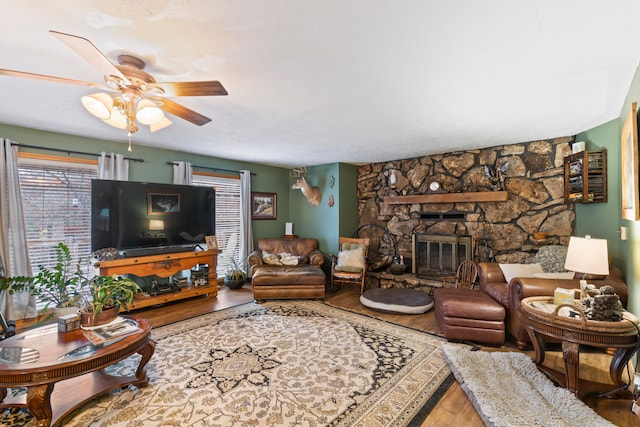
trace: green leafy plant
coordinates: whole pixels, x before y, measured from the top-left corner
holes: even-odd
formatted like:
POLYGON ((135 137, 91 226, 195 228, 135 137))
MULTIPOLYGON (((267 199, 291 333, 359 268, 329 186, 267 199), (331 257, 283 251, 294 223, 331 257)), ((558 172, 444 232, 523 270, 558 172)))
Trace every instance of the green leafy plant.
MULTIPOLYGON (((119 311, 126 308, 127 304, 131 304, 135 293, 141 291, 140 287, 132 280, 118 275, 108 276, 91 276, 82 270, 80 260, 74 265, 69 248, 64 243, 60 243, 55 246, 55 250, 57 262, 51 269, 40 265, 38 273, 34 277, 17 276, 0 279, 0 290, 9 290, 13 293, 28 291, 44 304, 43 313, 50 307, 62 308, 67 307, 80 306, 81 311, 98 314, 107 307, 117 306, 119 311)), ((86 271, 92 271, 90 264, 86 271)))
POLYGON ((50 307, 62 308, 75 306, 80 298, 79 289, 83 275, 79 262, 74 266, 69 248, 63 243, 59 243, 54 247, 57 262, 51 269, 42 265, 38 265, 39 272, 34 277, 16 276, 3 279, 0 283, 0 289, 9 290, 13 293, 28 291, 44 304, 42 313, 50 307))
POLYGON ((118 311, 126 311, 128 305, 132 304, 135 293, 140 292, 141 288, 133 280, 118 275, 106 276, 97 275, 87 279, 81 284, 82 288, 80 293, 82 297, 81 302, 81 311, 96 315, 100 314, 103 310, 114 306, 118 307, 118 311))
POLYGON ((231 288, 240 288, 244 283, 247 277, 247 275, 243 268, 242 269, 236 260, 233 256, 229 256, 232 266, 225 272, 224 281, 225 285, 231 288))

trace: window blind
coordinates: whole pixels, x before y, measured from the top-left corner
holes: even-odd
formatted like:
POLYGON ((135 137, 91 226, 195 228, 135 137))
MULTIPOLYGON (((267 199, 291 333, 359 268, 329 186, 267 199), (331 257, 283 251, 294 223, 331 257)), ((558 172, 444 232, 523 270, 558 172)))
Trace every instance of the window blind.
POLYGON ((217 241, 221 252, 218 257, 217 272, 218 276, 223 276, 225 272, 232 266, 232 258, 241 266, 243 265, 239 261, 239 240, 241 223, 240 216, 240 182, 239 178, 233 177, 226 177, 203 173, 193 173, 193 185, 211 186, 215 188, 216 192, 215 207, 215 225, 217 241))
POLYGON ((39 271, 38 266, 42 265, 51 268, 56 262, 55 247, 60 241, 68 246, 73 258, 74 266, 79 260, 85 268, 91 249, 91 179, 97 178, 97 167, 93 165, 82 165, 70 163, 29 159, 19 159, 19 175, 25 220, 29 255, 34 275, 39 271))

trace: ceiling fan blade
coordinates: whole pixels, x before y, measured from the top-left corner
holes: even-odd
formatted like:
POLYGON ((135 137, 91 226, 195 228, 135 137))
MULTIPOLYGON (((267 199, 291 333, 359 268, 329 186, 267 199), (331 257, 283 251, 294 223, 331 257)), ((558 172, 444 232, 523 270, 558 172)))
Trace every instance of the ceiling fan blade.
POLYGON ((0 69, 0 75, 4 75, 14 77, 27 78, 37 80, 52 81, 52 82, 72 84, 81 85, 107 90, 111 90, 111 89, 103 85, 95 83, 65 78, 46 75, 24 72, 4 69, 0 69))
POLYGON ((205 96, 228 95, 227 91, 219 81, 198 81, 194 82, 170 82, 152 83, 148 84, 148 87, 158 87, 164 90, 166 96, 205 96))
POLYGON ((58 38, 62 42, 82 57, 105 76, 115 76, 122 80, 127 85, 131 83, 128 80, 124 75, 92 42, 85 38, 51 30, 49 32, 58 38))
POLYGON ((162 110, 186 120, 199 126, 201 126, 211 121, 211 119, 201 114, 187 108, 175 102, 168 99, 162 98, 154 98, 154 101, 158 102, 159 105, 162 110))

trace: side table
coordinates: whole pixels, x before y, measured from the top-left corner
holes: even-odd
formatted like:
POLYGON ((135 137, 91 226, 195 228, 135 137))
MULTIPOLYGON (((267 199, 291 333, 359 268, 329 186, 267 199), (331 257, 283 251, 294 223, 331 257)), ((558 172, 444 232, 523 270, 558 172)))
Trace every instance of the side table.
POLYGON ((556 383, 568 389, 581 398, 591 393, 600 392, 606 393, 615 391, 617 395, 631 396, 631 392, 625 387, 626 383, 622 381, 622 373, 626 365, 640 346, 640 339, 637 326, 640 321, 630 313, 625 312, 623 320, 619 322, 593 321, 585 319, 583 312, 581 318, 572 318, 558 315, 559 309, 568 304, 553 306, 553 298, 545 297, 529 297, 522 300, 520 308, 520 314, 535 351, 534 361, 540 370, 556 383), (580 344, 600 348, 616 348, 611 360, 609 371, 612 385, 579 379, 580 344), (550 337, 561 341, 565 372, 559 372, 543 365, 545 358, 545 348, 543 337, 550 337))
POLYGON ((35 328, 9 338, 0 342, 0 408, 13 407, 26 407, 36 419, 38 427, 43 427, 59 425, 66 416, 89 400, 106 392, 132 384, 138 387, 145 387, 149 384, 144 367, 155 352, 155 342, 150 338, 151 326, 147 320, 136 317, 129 317, 139 325, 140 331, 124 337, 118 341, 108 345, 95 345, 83 335, 83 330, 79 329, 64 333, 58 332, 56 324, 35 328), (117 376, 106 374, 105 368, 127 358, 136 353, 142 356, 134 375, 126 376, 117 376), (24 396, 16 398, 7 396, 7 388, 27 387, 26 401, 24 396))

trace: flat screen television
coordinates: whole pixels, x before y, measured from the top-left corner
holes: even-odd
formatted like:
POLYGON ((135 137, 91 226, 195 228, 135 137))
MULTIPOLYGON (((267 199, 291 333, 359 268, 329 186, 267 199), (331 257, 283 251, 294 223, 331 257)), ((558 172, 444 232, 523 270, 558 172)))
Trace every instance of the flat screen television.
POLYGON ((215 190, 211 187, 93 179, 92 184, 91 199, 91 245, 92 251, 104 248, 116 248, 122 256, 137 256, 193 250, 198 246, 205 249, 205 236, 215 235, 215 190))

